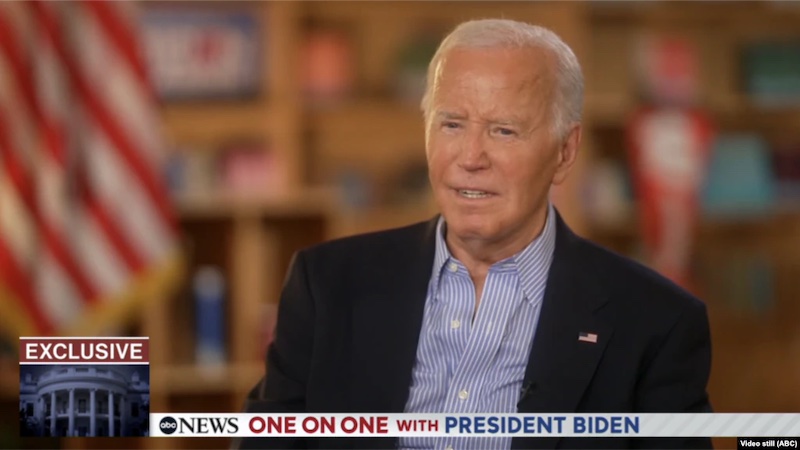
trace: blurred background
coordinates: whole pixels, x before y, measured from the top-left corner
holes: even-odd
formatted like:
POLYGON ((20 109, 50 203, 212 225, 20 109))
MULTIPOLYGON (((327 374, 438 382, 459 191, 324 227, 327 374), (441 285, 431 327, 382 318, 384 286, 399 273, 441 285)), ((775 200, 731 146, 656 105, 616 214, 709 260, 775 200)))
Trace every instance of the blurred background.
MULTIPOLYGON (((710 395, 717 412, 800 412, 800 9, 796 2, 587 2, 155 2, 3 4, 0 10, 0 335, 1 447, 118 447, 118 441, 74 438, 21 442, 17 437, 18 398, 17 336, 46 333, 147 335, 151 338, 150 411, 237 411, 261 374, 281 285, 292 254, 298 249, 329 239, 426 220, 435 214, 427 183, 420 101, 428 62, 441 38, 461 20, 499 16, 544 25, 556 31, 576 52, 586 76, 582 155, 570 181, 552 194, 557 207, 575 231, 659 270, 703 299, 708 306, 714 343, 710 395)), ((226 440, 127 440, 131 448, 221 448, 226 440)), ((717 446, 733 447, 733 439, 717 439, 717 446)))

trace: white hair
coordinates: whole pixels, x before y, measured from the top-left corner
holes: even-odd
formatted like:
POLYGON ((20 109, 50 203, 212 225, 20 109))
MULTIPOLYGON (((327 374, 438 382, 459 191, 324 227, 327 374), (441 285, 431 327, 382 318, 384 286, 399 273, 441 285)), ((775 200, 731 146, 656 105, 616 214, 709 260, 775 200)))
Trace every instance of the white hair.
POLYGON ((426 89, 421 105, 427 127, 432 105, 433 92, 440 70, 441 61, 449 51, 456 48, 543 48, 552 52, 556 59, 556 85, 553 109, 553 131, 563 138, 572 125, 581 121, 584 89, 584 80, 580 65, 573 51, 552 31, 543 27, 506 19, 484 19, 464 22, 456 27, 440 44, 428 67, 426 89))

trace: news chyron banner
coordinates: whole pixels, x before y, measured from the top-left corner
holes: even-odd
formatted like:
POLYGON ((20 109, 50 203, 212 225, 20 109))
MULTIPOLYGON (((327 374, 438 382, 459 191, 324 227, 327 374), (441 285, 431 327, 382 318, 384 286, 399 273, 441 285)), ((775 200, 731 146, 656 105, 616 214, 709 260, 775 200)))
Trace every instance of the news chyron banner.
POLYGON ((20 436, 27 437, 60 436, 67 437, 136 437, 149 435, 149 400, 150 396, 149 341, 147 337, 20 337, 20 436))
POLYGON ((765 413, 726 413, 566 414, 274 414, 239 413, 224 414, 212 413, 153 413, 150 417, 152 436, 189 437, 311 437, 315 438, 354 437, 432 437, 449 438, 478 437, 584 437, 588 438, 673 437, 736 437, 739 448, 797 448, 800 440, 800 413, 769 414, 765 413))

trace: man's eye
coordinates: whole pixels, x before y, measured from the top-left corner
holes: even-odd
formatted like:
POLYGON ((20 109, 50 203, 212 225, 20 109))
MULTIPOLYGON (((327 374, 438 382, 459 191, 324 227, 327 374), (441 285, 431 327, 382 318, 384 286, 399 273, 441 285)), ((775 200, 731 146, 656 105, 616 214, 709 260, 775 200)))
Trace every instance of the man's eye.
POLYGON ((460 128, 460 124, 456 122, 448 121, 446 121, 442 123, 442 127, 444 128, 455 129, 460 128))
POLYGON ((516 134, 514 130, 507 128, 501 127, 497 127, 499 128, 495 128, 495 133, 504 136, 513 136, 516 134))

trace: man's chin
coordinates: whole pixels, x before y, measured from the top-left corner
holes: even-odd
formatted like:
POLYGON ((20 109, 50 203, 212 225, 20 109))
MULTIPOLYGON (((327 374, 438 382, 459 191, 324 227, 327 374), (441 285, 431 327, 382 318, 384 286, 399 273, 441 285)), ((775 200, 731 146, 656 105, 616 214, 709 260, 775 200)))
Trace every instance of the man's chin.
POLYGON ((493 231, 495 227, 485 221, 468 220, 470 221, 457 221, 453 223, 447 222, 447 233, 450 234, 462 241, 471 241, 480 240, 491 241, 497 232, 493 231))

